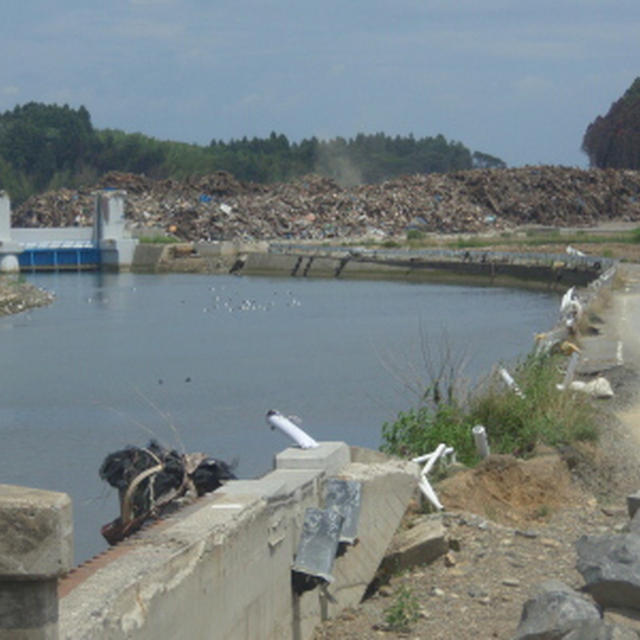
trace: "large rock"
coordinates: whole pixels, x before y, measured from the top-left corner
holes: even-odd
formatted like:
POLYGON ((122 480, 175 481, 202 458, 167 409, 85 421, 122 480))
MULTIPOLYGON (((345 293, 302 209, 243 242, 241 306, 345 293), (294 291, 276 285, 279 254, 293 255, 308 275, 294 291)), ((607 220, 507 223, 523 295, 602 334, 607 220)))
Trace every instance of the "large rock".
POLYGON ((639 636, 632 630, 622 626, 609 624, 605 622, 601 621, 596 623, 585 623, 576 628, 563 637, 562 635, 562 640, 638 640, 639 636))
POLYGON ((577 568, 586 582, 585 588, 599 604, 605 607, 622 607, 640 611, 640 536, 634 533, 622 535, 594 536, 582 536, 576 543, 578 557, 577 568))
POLYGON ((380 568, 381 573, 392 574, 412 567, 417 565, 430 563, 448 552, 448 544, 446 539, 441 513, 434 516, 427 516, 412 527, 397 534, 394 538, 386 553, 380 568))
POLYGON ((565 638, 567 633, 579 628, 597 625, 601 622, 601 615, 599 609, 591 602, 564 584, 556 580, 540 584, 540 593, 535 597, 525 602, 519 624, 516 633, 515 640, 559 640, 565 638))

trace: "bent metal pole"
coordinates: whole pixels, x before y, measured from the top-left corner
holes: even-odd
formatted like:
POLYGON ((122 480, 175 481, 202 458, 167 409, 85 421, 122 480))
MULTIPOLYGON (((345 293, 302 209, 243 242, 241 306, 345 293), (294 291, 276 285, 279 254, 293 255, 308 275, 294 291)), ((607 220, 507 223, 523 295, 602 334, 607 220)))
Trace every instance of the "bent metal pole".
POLYGON ((318 446, 317 442, 289 419, 276 410, 269 410, 266 415, 267 422, 273 430, 276 428, 295 441, 297 445, 304 449, 309 448, 314 448, 318 446))

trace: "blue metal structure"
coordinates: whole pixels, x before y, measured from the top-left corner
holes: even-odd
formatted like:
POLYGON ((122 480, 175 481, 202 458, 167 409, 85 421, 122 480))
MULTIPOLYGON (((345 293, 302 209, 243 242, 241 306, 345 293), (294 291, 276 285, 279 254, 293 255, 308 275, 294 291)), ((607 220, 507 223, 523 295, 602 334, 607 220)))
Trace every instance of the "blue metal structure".
POLYGON ((90 242, 55 242, 32 244, 25 245, 23 252, 18 255, 18 260, 21 271, 64 270, 98 270, 101 265, 101 250, 90 242))

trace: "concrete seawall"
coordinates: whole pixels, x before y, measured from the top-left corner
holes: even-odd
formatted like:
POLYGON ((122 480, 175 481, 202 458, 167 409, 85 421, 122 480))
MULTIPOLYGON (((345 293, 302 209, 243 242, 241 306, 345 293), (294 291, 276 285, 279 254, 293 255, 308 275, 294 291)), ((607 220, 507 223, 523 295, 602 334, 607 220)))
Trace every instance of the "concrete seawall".
POLYGON ((270 639, 308 639, 319 622, 360 601, 374 574, 415 490, 418 472, 414 464, 382 457, 376 452, 350 448, 342 442, 322 443, 316 450, 287 449, 276 456, 275 469, 260 479, 232 481, 188 507, 146 529, 73 572, 59 584, 60 608, 59 625, 60 637, 70 640, 171 638, 270 639), (330 476, 361 483, 362 490, 356 543, 334 561, 333 580, 326 589, 317 587, 297 596, 292 589, 292 568, 307 508, 322 506, 325 482, 330 476))
POLYGON ((222 242, 163 246, 142 244, 137 247, 132 267, 136 271, 224 273, 307 278, 382 279, 447 282, 462 282, 489 285, 563 288, 574 285, 583 286, 597 277, 615 262, 609 259, 566 255, 527 254, 469 250, 397 250, 363 249, 277 243, 243 243, 222 242))

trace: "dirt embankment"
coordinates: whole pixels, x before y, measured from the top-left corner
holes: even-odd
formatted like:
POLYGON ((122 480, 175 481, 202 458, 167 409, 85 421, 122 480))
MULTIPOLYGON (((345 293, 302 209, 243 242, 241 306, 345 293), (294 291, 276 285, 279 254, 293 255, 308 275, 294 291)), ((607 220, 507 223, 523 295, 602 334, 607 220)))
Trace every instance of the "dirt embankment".
POLYGON ((239 182, 225 171, 191 180, 156 180, 132 174, 111 173, 103 177, 97 185, 80 191, 62 190, 32 197, 14 211, 13 226, 59 226, 91 224, 93 209, 92 191, 97 188, 113 188, 127 190, 126 214, 134 230, 160 229, 186 241, 287 238, 298 239, 323 239, 371 236, 380 238, 404 234, 409 229, 443 233, 500 231, 527 224, 558 226, 591 226, 609 219, 640 221, 640 171, 620 170, 585 170, 548 166, 511 169, 473 170, 449 173, 406 176, 379 184, 345 188, 328 179, 311 175, 285 183, 266 185, 239 182))

